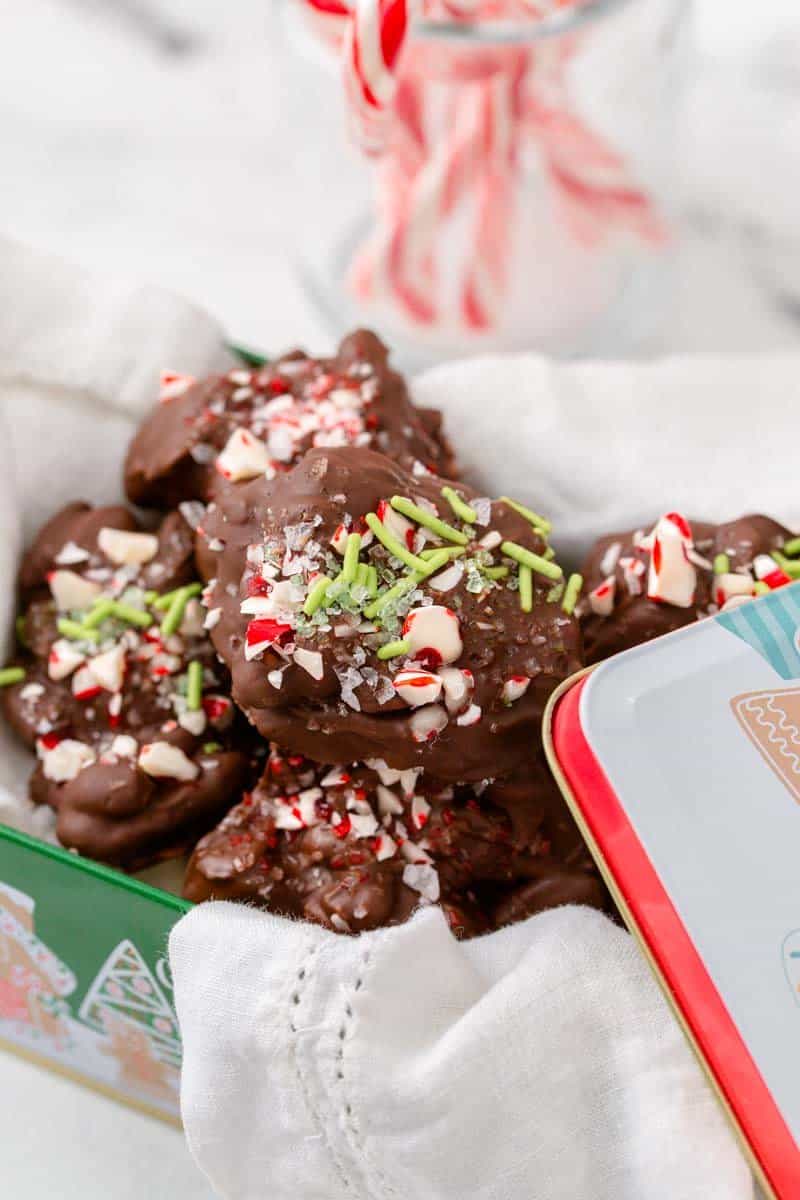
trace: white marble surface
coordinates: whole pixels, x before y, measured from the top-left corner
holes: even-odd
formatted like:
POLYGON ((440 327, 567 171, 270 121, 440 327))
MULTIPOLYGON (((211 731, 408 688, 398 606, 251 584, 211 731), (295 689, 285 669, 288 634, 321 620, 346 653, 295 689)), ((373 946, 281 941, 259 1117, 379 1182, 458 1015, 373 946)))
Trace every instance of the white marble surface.
MULTIPOLYGON (((270 348, 300 341, 319 347, 331 341, 294 275, 298 212, 308 211, 296 194, 295 140, 313 137, 317 90, 304 89, 276 31, 276 12, 269 0, 114 0, 4 0, 0 25, 0 230, 90 264, 138 273, 180 290, 214 310, 239 339, 270 348)), ((734 6, 700 0, 697 11, 698 45, 681 122, 681 226, 677 296, 661 328, 660 349, 761 349, 800 346, 800 12, 794 0, 772 0, 734 6)), ((193 1165, 179 1134, 7 1056, 0 1056, 0 1109, 3 1114, 0 1194, 20 1200, 158 1196, 201 1199, 212 1193, 193 1165)))

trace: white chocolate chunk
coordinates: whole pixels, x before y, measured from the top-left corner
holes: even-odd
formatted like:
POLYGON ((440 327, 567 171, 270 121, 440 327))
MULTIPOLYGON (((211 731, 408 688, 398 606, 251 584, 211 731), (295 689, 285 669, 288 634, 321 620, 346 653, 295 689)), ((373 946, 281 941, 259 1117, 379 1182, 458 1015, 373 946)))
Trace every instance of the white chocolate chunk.
POLYGON ((172 778, 182 781, 190 781, 196 779, 199 773, 199 767, 178 747, 164 741, 157 741, 143 746, 138 756, 138 765, 148 775, 155 778, 172 778))
POLYGON ((153 559, 158 550, 158 538, 153 534, 114 529, 109 527, 103 527, 98 534, 98 545, 103 554, 112 562, 118 565, 142 565, 153 559))

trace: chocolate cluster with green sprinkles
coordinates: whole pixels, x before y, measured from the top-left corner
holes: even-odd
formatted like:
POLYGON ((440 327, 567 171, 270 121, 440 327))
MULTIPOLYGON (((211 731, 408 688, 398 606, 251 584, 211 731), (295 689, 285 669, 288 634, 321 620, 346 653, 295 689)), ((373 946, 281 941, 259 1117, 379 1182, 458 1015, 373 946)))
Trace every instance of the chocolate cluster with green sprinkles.
POLYGON ((202 598, 213 643, 232 673, 233 697, 262 736, 321 762, 350 762, 376 756, 393 768, 422 767, 438 780, 460 783, 505 775, 528 762, 537 744, 544 705, 555 686, 581 666, 581 634, 573 611, 580 582, 566 576, 549 542, 550 523, 511 498, 483 498, 466 485, 443 480, 421 468, 409 471, 373 450, 345 447, 310 450, 292 470, 267 480, 263 475, 221 494, 198 522, 197 561, 207 585, 202 598))
POLYGON ((80 502, 66 506, 44 526, 21 562, 17 658, 1 675, 3 710, 13 729, 39 758, 30 785, 32 798, 57 810, 57 834, 63 845, 103 861, 133 869, 185 851, 239 798, 251 775, 252 757, 243 725, 230 699, 227 670, 218 660, 206 631, 193 555, 194 534, 179 512, 168 515, 154 532, 146 531, 124 507, 93 508, 80 502))
POLYGON ((596 542, 582 567, 583 587, 578 609, 582 622, 587 663, 594 663, 719 612, 724 612, 800 578, 800 540, 787 528, 763 514, 749 514, 719 525, 689 519, 673 510, 638 529, 607 535, 596 542))

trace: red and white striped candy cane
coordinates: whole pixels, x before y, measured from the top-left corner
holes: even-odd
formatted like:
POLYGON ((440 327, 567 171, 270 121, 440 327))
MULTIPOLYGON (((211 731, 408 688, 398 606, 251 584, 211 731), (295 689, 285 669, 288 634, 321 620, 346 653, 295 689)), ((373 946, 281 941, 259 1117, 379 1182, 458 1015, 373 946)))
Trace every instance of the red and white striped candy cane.
POLYGON ((405 44, 412 15, 413 0, 355 0, 345 34, 343 65, 346 91, 357 137, 367 153, 378 153, 385 148, 397 86, 398 63, 405 44))

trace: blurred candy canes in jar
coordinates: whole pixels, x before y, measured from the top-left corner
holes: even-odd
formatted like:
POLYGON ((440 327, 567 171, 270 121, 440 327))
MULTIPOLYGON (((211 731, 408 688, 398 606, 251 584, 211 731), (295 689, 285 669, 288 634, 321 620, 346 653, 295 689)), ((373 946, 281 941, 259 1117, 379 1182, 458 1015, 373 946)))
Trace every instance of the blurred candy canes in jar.
MULTIPOLYGON (((667 241, 662 209, 622 146, 576 101, 574 80, 609 10, 658 10, 647 29, 654 37, 676 6, 672 0, 411 0, 300 0, 318 35, 338 52, 351 129, 361 149, 374 163, 376 202, 373 225, 352 258, 347 281, 361 308, 410 325, 421 334, 447 329, 488 336, 503 328, 511 305, 546 304, 549 293, 583 289, 591 259, 634 245, 651 255, 667 241), (537 248, 527 264, 528 282, 513 279, 526 248, 537 248), (535 225, 529 204, 531 175, 536 176, 535 225)), ((601 58, 593 68, 607 94, 609 78, 630 74, 626 55, 637 53, 636 35, 618 43, 618 59, 601 58)), ((596 303, 607 304, 612 297, 601 289, 596 303)), ((633 92, 626 102, 634 109, 640 98, 633 92)), ((591 299, 592 284, 577 309, 591 299)))

